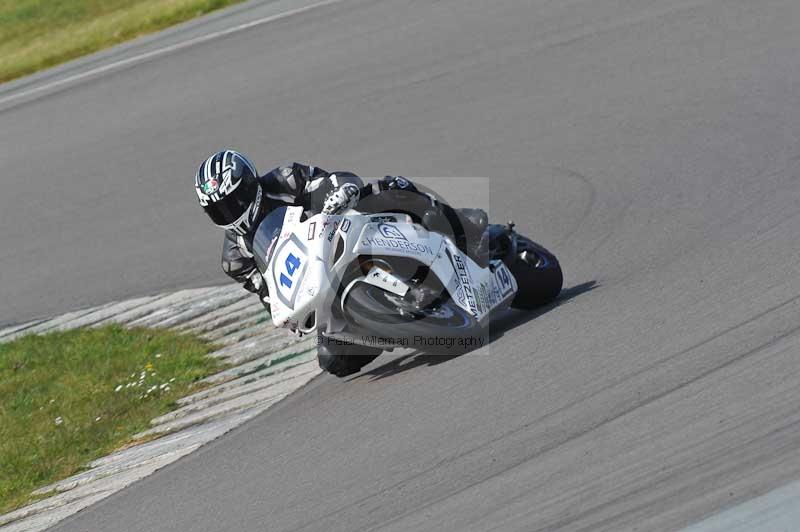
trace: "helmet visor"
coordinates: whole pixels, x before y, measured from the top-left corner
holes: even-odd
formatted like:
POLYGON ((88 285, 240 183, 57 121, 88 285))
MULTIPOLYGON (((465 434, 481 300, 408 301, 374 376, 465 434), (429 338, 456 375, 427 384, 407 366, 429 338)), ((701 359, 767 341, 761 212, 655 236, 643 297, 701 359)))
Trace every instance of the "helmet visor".
POLYGON ((236 190, 217 201, 210 202, 204 208, 207 213, 214 223, 219 226, 227 226, 239 220, 256 200, 258 184, 252 181, 248 183, 246 179, 240 184, 236 190))

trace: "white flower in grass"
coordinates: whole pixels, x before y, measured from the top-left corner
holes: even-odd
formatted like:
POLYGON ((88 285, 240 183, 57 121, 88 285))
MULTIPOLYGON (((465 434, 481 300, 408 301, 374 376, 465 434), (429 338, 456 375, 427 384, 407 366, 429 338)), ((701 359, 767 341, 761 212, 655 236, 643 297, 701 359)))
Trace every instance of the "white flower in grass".
POLYGON ((99 416, 95 418, 95 422, 97 422, 101 420, 101 416, 99 416))
POLYGON ((172 378, 168 381, 171 383, 175 381, 176 379, 177 378, 172 378))
POLYGON ((161 358, 162 355, 159 353, 160 354, 155 354, 155 358, 161 358))
POLYGON ((59 426, 60 425, 63 423, 63 420, 61 416, 57 416, 54 421, 55 425, 59 426))
POLYGON ((119 384, 121 385, 116 386, 114 391, 117 392, 119 392, 123 387, 123 385, 119 384))
POLYGON ((49 404, 53 404, 55 401, 55 399, 50 399, 49 402, 49 404))

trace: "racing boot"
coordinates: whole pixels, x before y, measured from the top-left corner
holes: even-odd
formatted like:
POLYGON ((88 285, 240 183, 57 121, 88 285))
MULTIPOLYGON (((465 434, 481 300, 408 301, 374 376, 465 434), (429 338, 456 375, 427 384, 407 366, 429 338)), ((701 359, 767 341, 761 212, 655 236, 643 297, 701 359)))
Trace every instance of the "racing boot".
POLYGON ((481 268, 487 267, 490 259, 489 246, 489 239, 485 229, 488 227, 488 214, 482 209, 472 208, 455 209, 462 222, 465 237, 464 250, 468 256, 474 260, 481 268))

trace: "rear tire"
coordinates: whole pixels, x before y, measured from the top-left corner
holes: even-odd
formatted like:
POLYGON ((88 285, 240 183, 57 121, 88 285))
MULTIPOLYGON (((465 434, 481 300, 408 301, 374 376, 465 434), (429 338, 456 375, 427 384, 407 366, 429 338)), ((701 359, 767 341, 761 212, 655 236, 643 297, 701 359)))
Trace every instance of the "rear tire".
POLYGON ((511 304, 512 307, 522 309, 532 309, 546 304, 554 300, 560 292, 563 284, 563 274, 559 263, 555 256, 543 247, 527 238, 520 235, 515 235, 517 242, 516 254, 507 266, 516 279, 518 286, 518 291, 511 304))
POLYGON ((373 361, 382 353, 381 349, 366 346, 345 344, 326 337, 318 332, 318 348, 317 355, 320 368, 327 372, 340 378, 357 373, 365 366, 373 361))

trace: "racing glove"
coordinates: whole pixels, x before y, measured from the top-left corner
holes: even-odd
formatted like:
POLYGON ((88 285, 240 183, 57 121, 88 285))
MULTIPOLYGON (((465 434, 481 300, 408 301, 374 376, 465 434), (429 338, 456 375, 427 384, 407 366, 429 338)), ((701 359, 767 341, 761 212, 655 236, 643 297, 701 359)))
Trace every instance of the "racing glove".
POLYGON ((322 214, 331 215, 340 214, 356 206, 360 197, 360 190, 358 186, 352 183, 345 183, 338 188, 330 192, 325 199, 322 210, 322 214))
POLYGON ((244 288, 249 291, 257 294, 263 305, 269 310, 270 306, 270 301, 268 288, 266 283, 258 269, 255 269, 247 275, 247 279, 244 283, 244 288))

